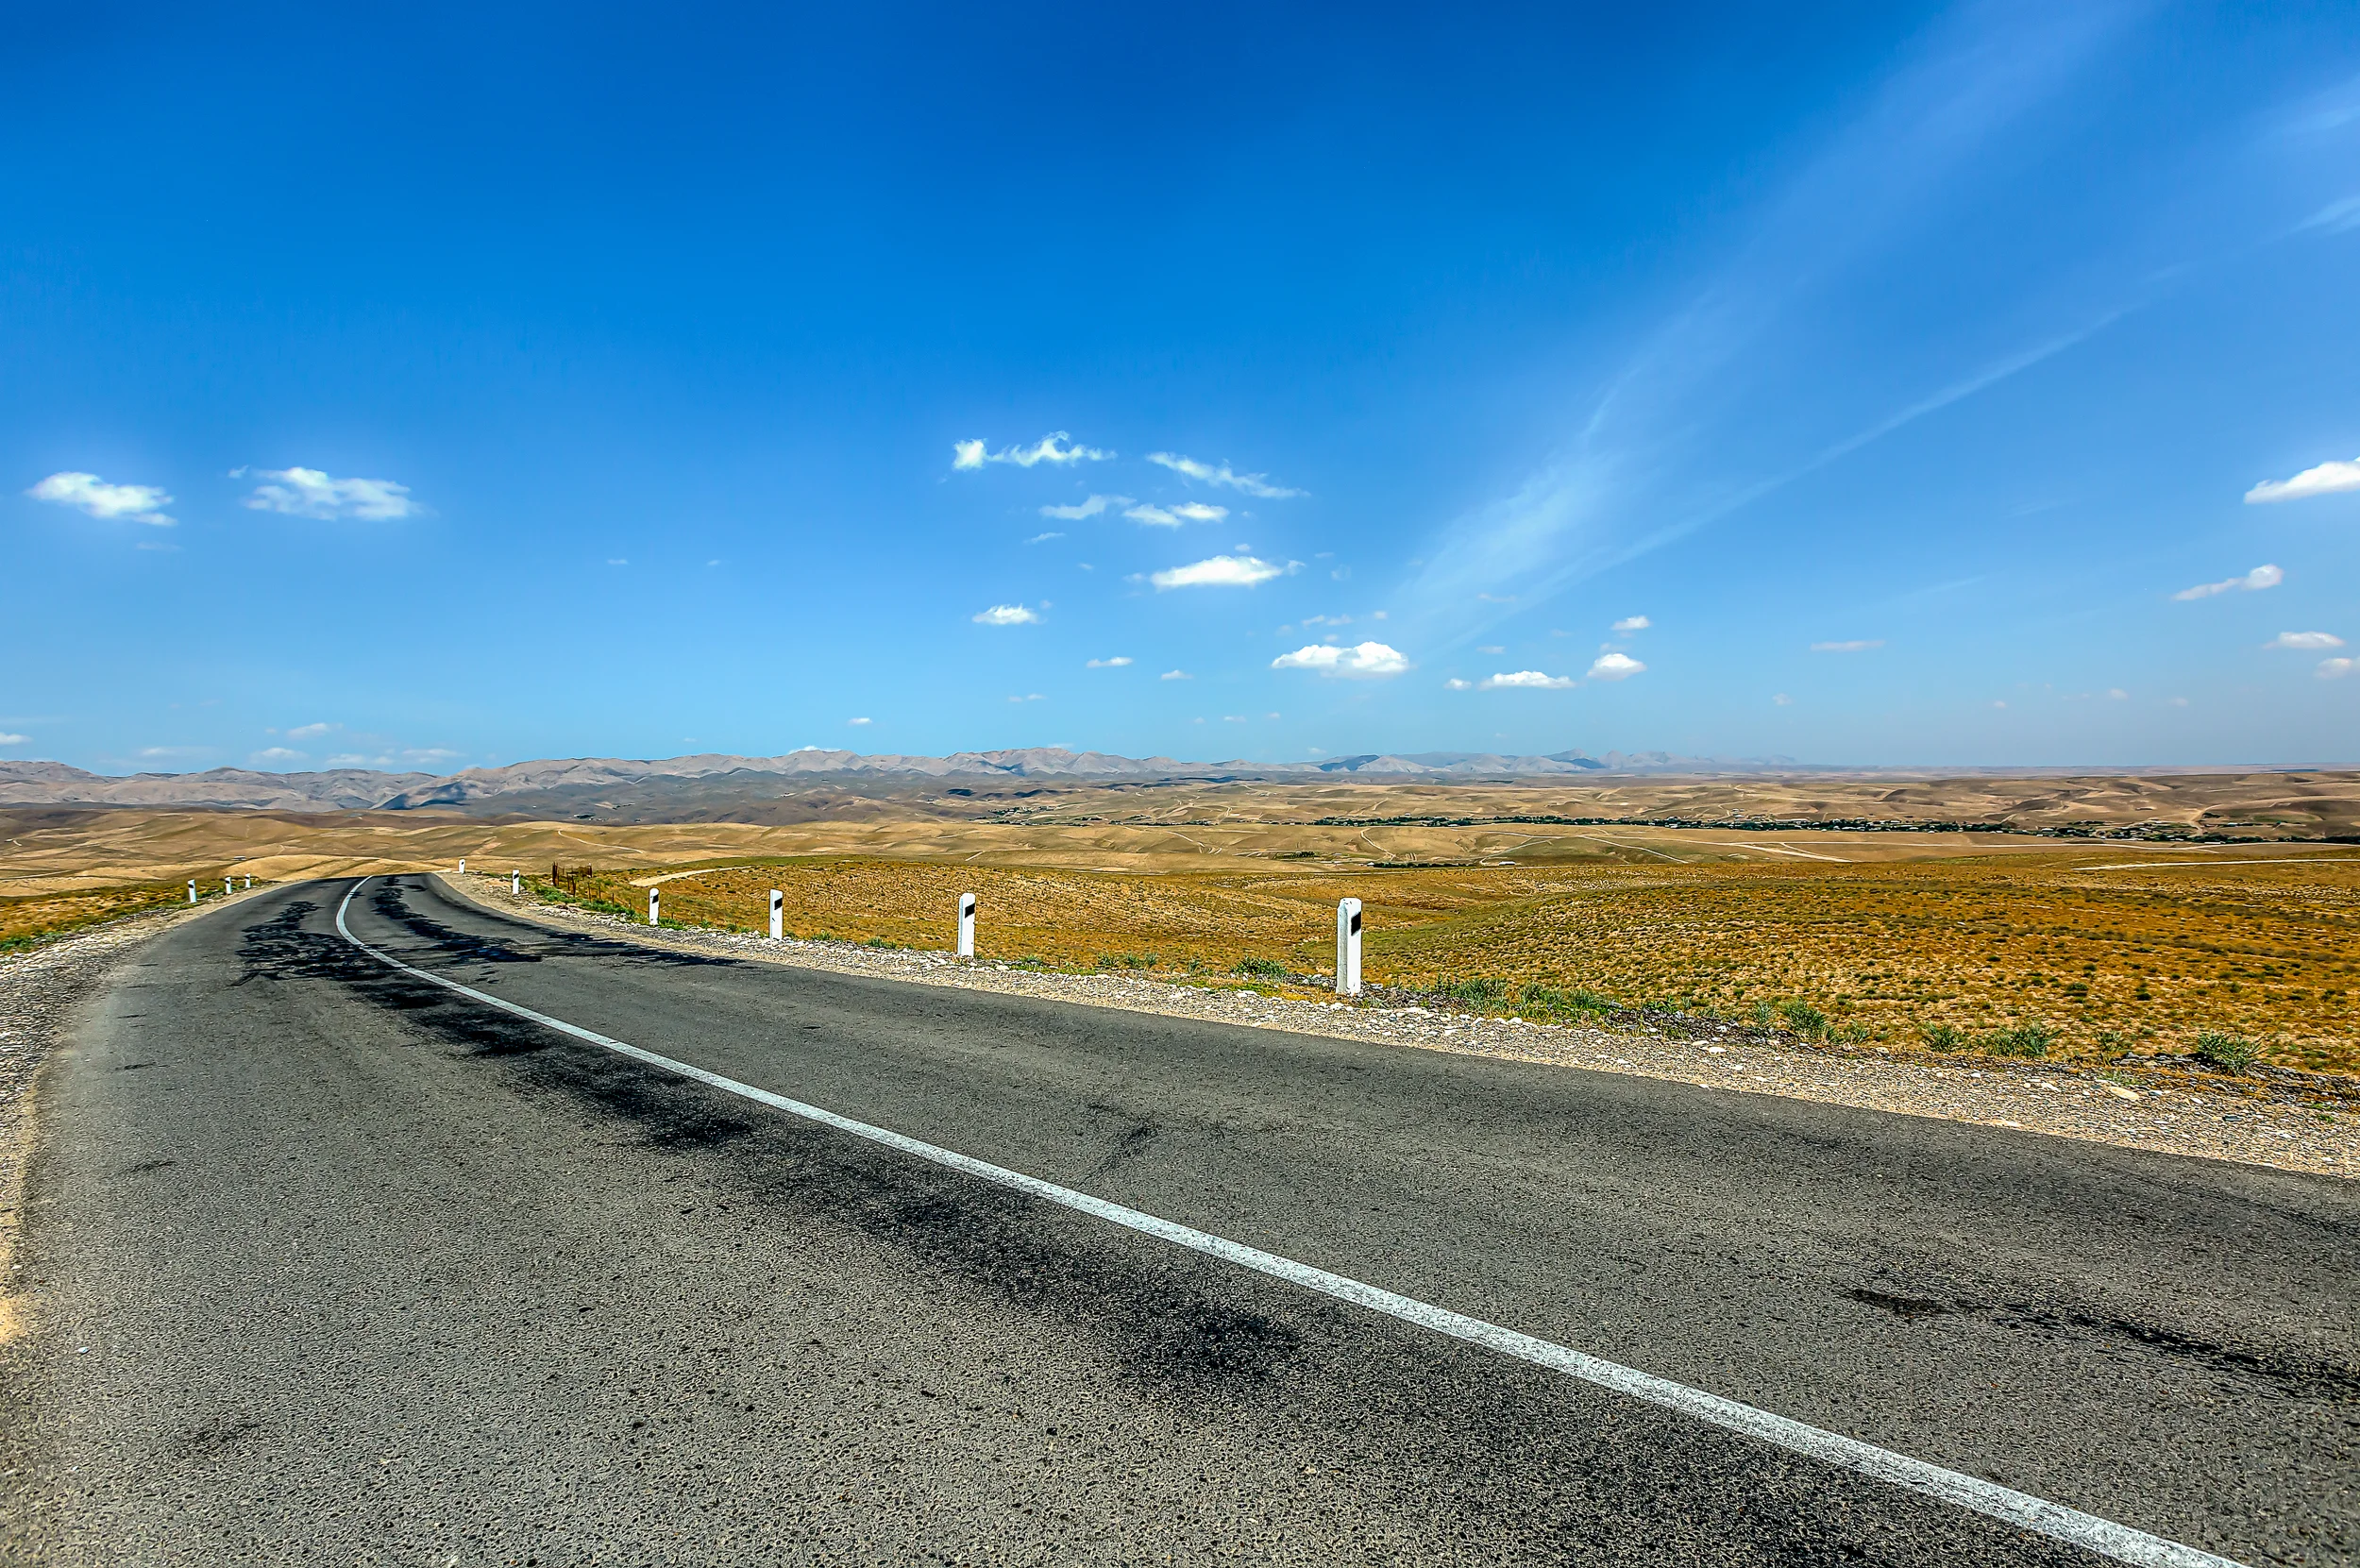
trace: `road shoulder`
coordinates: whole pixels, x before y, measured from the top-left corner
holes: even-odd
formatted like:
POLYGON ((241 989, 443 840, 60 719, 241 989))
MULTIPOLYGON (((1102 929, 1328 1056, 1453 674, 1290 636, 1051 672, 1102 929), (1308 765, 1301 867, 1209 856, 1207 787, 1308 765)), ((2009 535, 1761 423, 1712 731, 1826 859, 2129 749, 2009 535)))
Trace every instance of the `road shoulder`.
POLYGON ((1767 1095, 2015 1130, 2160 1154, 2229 1161, 2347 1179, 2360 1177, 2360 1119, 2348 1106, 2314 1106, 2296 1097, 2231 1092, 2196 1083, 2133 1087, 2060 1065, 1931 1062, 1871 1049, 1786 1049, 1732 1027, 1725 1037, 1620 1033, 1406 1007, 1357 1006, 1121 976, 1041 972, 989 962, 963 963, 945 953, 791 939, 778 942, 737 933, 652 928, 512 894, 497 877, 443 873, 434 879, 455 898, 495 915, 563 931, 588 932, 658 948, 957 989, 990 991, 1106 1008, 1682 1082, 1715 1091, 1767 1095))

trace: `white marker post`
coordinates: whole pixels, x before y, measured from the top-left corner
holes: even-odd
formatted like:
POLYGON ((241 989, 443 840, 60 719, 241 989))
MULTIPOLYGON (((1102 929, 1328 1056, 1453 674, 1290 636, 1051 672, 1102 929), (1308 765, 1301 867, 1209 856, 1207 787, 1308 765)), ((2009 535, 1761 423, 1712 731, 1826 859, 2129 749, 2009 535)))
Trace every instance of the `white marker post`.
POLYGON ((775 942, 784 940, 784 891, 776 888, 769 890, 769 939, 775 942))
POLYGON ((253 885, 253 880, 251 874, 246 874, 244 879, 244 885, 246 890, 250 890, 253 885))
POLYGON ((659 925, 660 904, 660 887, 651 885, 649 891, 648 924, 651 927, 659 925))
POLYGON ((512 870, 512 896, 521 896, 521 872, 517 870, 512 870))
POLYGON ((462 874, 465 874, 466 864, 465 860, 463 856, 458 863, 458 871, 462 874))
POLYGON ((1344 898, 1340 901, 1337 915, 1337 931, 1336 992, 1340 996, 1357 996, 1361 991, 1360 958, 1362 918, 1361 901, 1356 898, 1344 898))
POLYGON ((188 881, 188 900, 191 904, 195 904, 198 901, 197 885, 194 878, 188 881))
POLYGON ((956 953, 957 957, 972 959, 975 953, 975 922, 978 901, 976 894, 967 893, 960 896, 958 907, 956 953))
POLYGON ((235 892, 234 880, 231 876, 224 876, 224 890, 226 896, 235 892))

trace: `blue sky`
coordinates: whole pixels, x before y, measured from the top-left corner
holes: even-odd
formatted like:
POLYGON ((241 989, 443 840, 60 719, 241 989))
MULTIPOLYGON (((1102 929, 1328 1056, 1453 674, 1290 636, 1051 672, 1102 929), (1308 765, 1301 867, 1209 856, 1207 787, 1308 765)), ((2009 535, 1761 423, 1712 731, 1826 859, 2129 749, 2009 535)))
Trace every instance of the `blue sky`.
POLYGON ((547 755, 949 750, 1050 744, 1176 757, 1287 760, 1368 750, 1627 749, 1885 764, 2360 763, 2360 18, 2350 6, 2048 5, 1115 10, 1100 8, 51 8, 18 17, 0 71, 0 523, 13 646, 0 698, 0 752, 118 771, 349 761, 439 770, 547 755))

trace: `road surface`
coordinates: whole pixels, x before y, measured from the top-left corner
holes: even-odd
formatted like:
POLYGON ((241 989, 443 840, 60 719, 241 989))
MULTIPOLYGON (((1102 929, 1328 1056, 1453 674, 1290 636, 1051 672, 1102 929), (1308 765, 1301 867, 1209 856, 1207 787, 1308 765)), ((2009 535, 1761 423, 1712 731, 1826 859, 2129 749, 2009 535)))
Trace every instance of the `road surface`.
POLYGON ((89 1004, 46 1081, 21 1253, 35 1327, 6 1354, 8 1552, 40 1563, 1441 1562, 2098 1563, 2099 1553, 778 1110, 449 990, 369 953, 739 1083, 1306 1266, 2239 1562, 2360 1560, 2360 1189, 2338 1181, 1683 1085, 687 955, 531 926, 407 877, 366 883, 335 926, 350 881, 278 888, 160 936, 89 1004))

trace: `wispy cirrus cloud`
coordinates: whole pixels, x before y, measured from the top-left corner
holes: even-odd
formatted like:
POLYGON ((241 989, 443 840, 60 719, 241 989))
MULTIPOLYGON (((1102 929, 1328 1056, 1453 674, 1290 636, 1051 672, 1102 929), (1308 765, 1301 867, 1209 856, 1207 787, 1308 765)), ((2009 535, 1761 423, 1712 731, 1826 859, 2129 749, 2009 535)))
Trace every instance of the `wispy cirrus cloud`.
POLYGON ((2053 257, 1989 283, 2019 290, 2008 309, 1966 316, 1895 281, 1945 246, 1990 193, 1993 168, 2039 149, 2054 124, 2048 114, 2140 19, 2132 5, 2026 9, 1970 2, 1926 27, 1857 115, 1765 200, 1716 272, 1702 278, 1622 362, 1597 377, 1602 390, 1568 416, 1562 440, 1519 487, 1440 527, 1396 606, 1432 635, 1473 643, 1511 611, 1476 596, 1509 582, 1527 606, 1727 517, 1915 422, 2011 379, 2099 332, 2162 287, 2146 259, 2078 296, 2054 287, 2053 257), (1821 374, 1829 340, 1858 329, 1863 300, 1874 298, 1893 332, 1890 348, 1833 383, 1821 374))
POLYGON ((239 480, 250 476, 262 481, 240 503, 250 509, 314 519, 392 520, 419 514, 424 509, 411 497, 408 487, 391 480, 361 478, 338 479, 317 469, 296 466, 279 470, 232 469, 228 477, 239 480))
POLYGON ((1816 642, 1808 646, 1812 652, 1846 654, 1869 651, 1885 647, 1884 639, 1855 639, 1847 640, 1816 642))
POLYGON ((1272 483, 1264 473, 1238 473, 1226 461, 1217 464, 1207 464, 1171 452, 1149 453, 1148 460, 1194 481, 1233 488, 1258 498, 1293 498, 1307 495, 1306 491, 1272 483))
POLYGON ((2176 601, 2197 600, 2231 592, 2266 590, 2280 585, 2284 580, 2284 570, 2275 565, 2263 565, 2243 575, 2214 582, 2196 585, 2180 591, 2170 597, 2176 601))
POLYGON ((1093 658, 1086 662, 1086 667, 1093 669, 1121 667, 1128 666, 1135 662, 1132 657, 1120 655, 1102 659, 1093 658))
POLYGON ((2329 494, 2360 491, 2360 460, 2326 462, 2301 472, 2284 481, 2266 481, 2253 485, 2243 497, 2247 504, 2266 504, 2301 499, 2329 494))
POLYGON ((1151 574, 1150 580, 1157 590, 1202 586, 1228 586, 1252 587, 1284 574, 1290 568, 1251 556, 1217 555, 1196 563, 1151 574))
POLYGON ((1325 676, 1352 678, 1382 678, 1399 675, 1413 667, 1403 653, 1386 644, 1369 641, 1353 646, 1310 645, 1273 659, 1270 667, 1276 669, 1309 669, 1325 676))
POLYGON ((126 520, 159 527, 174 527, 177 520, 160 510, 174 500, 160 486, 111 483, 87 472, 63 471, 48 476, 28 489, 26 495, 41 501, 70 506, 100 520, 126 520))
POLYGON ((1125 496, 1091 494, 1084 501, 1070 504, 1045 505, 1038 509, 1040 516, 1077 522, 1097 516, 1110 508, 1129 505, 1133 498, 1125 496))
POLYGON ((1055 465, 1073 465, 1085 462, 1111 461, 1117 454, 1112 451, 1071 444, 1070 434, 1060 430, 1029 447, 1012 446, 995 453, 987 450, 986 442, 979 439, 954 442, 954 470, 979 470, 988 464, 1002 464, 1029 468, 1044 463, 1055 465))
POLYGON ((1037 613, 1022 604, 995 604, 970 617, 975 624, 999 627, 1038 623, 1040 618, 1037 613))
POLYGON ((1176 528, 1189 522, 1219 522, 1230 514, 1227 508, 1188 501, 1167 508, 1151 503, 1144 503, 1129 507, 1122 514, 1145 525, 1176 528))

